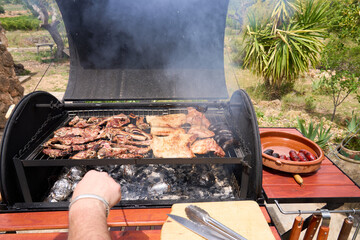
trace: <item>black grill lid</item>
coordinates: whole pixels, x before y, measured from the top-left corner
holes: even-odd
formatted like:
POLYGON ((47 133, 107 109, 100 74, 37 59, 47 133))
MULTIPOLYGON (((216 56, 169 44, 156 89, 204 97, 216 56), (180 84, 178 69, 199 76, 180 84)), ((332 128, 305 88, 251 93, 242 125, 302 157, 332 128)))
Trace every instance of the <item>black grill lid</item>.
POLYGON ((88 100, 165 99, 216 99, 228 97, 224 74, 223 45, 228 0, 102 0, 57 0, 60 9, 68 32, 71 60, 69 81, 64 98, 69 101, 88 100))

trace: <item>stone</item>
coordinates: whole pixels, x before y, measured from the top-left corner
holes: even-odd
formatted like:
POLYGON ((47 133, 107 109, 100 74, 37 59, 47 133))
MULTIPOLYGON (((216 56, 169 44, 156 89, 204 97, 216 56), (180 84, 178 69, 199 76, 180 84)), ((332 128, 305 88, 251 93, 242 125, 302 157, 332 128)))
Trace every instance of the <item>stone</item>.
POLYGON ((11 55, 8 51, 4 51, 6 52, 3 52, 2 57, 2 63, 4 67, 13 67, 14 64, 13 59, 11 55))
POLYGON ((9 107, 13 104, 17 104, 22 98, 24 93, 24 89, 19 81, 17 76, 16 76, 14 67, 14 63, 13 59, 11 55, 7 50, 6 46, 0 43, 0 104, 1 102, 0 109, 0 130, 5 126, 7 119, 4 119, 9 107))
POLYGON ((10 86, 10 82, 9 78, 5 77, 7 76, 1 75, 0 76, 0 92, 4 92, 8 91, 8 90, 10 86))

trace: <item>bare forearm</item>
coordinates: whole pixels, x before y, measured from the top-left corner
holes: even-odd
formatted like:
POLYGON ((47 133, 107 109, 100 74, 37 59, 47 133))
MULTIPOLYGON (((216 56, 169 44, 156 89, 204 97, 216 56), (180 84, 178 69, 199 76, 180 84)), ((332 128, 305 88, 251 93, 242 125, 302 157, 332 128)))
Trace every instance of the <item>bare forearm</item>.
POLYGON ((107 239, 111 239, 108 229, 106 218, 106 214, 105 207, 103 203, 96 199, 82 199, 72 205, 71 210, 69 213, 69 235, 68 239, 72 240, 83 239, 107 239))

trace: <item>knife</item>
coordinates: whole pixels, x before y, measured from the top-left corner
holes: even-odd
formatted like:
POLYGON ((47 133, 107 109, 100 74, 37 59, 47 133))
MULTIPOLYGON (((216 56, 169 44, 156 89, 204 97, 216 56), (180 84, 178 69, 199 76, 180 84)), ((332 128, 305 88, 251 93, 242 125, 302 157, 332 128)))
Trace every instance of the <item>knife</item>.
POLYGON ((187 228, 192 231, 205 238, 205 239, 212 240, 228 240, 228 238, 226 238, 214 230, 202 224, 199 224, 182 217, 175 215, 171 214, 167 214, 168 216, 174 220, 187 228))

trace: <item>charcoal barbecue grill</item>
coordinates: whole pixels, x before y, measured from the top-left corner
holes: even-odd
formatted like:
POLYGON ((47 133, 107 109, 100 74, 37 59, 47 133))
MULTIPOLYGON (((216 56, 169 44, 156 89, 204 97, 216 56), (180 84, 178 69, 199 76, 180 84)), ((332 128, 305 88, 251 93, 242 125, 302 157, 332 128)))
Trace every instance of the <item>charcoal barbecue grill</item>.
MULTIPOLYGON (((16 107, 6 125, 1 146, 1 192, 3 199, 2 209, 12 211, 28 209, 63 209, 68 206, 68 202, 47 203, 43 202, 49 191, 64 167, 75 166, 90 166, 168 164, 174 165, 193 164, 218 164, 231 171, 229 177, 236 193, 235 200, 248 199, 263 201, 261 190, 262 174, 262 165, 260 139, 256 117, 251 101, 244 90, 238 90, 228 99, 224 73, 223 50, 224 32, 228 1, 213 0, 163 1, 99 1, 86 0, 74 1, 57 0, 68 34, 70 53, 70 69, 69 80, 63 101, 59 101, 49 93, 39 91, 31 93, 24 97, 16 107), (186 107, 207 109, 205 114, 211 123, 226 122, 239 144, 227 150, 225 157, 217 157, 209 154, 192 158, 156 158, 151 154, 141 159, 87 159, 75 160, 64 157, 51 158, 42 153, 42 144, 52 137, 53 131, 67 124, 74 116, 87 117, 105 117, 121 113, 141 116, 186 113, 186 107)), ((154 206, 169 206, 175 202, 171 200, 161 201, 121 201, 117 206, 125 207, 154 206)), ((195 199, 199 201, 212 201, 215 199, 195 199)))

